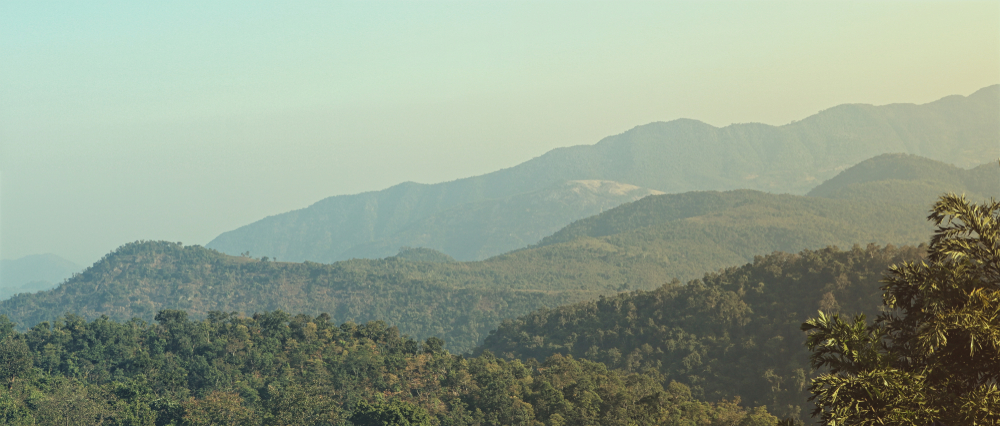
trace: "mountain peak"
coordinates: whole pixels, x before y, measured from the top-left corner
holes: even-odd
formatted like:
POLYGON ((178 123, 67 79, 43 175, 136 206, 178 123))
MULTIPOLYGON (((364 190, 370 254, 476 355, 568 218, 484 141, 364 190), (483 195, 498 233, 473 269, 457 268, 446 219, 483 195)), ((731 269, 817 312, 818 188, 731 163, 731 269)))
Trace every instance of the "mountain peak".
POLYGON ((968 96, 970 98, 979 98, 981 97, 986 98, 990 98, 996 101, 1000 96, 1000 84, 995 84, 980 89, 973 93, 968 96))

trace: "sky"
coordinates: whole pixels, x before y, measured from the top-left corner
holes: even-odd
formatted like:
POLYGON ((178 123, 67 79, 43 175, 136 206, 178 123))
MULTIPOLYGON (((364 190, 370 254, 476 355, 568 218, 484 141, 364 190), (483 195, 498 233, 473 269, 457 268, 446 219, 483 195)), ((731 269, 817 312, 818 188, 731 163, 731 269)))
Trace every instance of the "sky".
POLYGON ((221 233, 269 216, 305 207, 328 196, 378 190, 406 181, 437 183, 511 167, 558 147, 587 144, 649 122, 694 118, 718 127, 755 121, 779 126, 842 103, 922 103, 1000 83, 1000 2, 842 1, 777 2, 731 1, 680 2, 576 1, 327 1, 0 2, 0 257, 6 259, 51 252, 85 266, 131 240, 165 240, 204 245, 221 233))

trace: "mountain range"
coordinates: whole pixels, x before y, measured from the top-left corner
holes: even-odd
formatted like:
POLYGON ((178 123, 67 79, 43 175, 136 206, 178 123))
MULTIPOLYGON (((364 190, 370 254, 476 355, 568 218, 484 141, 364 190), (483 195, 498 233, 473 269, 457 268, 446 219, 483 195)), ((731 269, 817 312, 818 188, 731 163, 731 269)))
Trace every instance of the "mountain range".
POLYGON ((73 262, 51 253, 25 256, 17 259, 6 259, 0 260, 0 300, 4 300, 16 294, 46 290, 56 286, 74 274, 85 269, 73 262))
MULTIPOLYGON (((357 259, 330 264, 278 262, 268 259, 226 255, 206 248, 162 242, 139 242, 125 245, 54 290, 19 295, 0 303, 0 313, 25 327, 71 312, 90 318, 104 315, 122 321, 136 317, 151 320, 160 309, 184 309, 197 319, 215 311, 252 313, 279 309, 310 314, 329 313, 334 322, 382 320, 398 326, 402 332, 420 339, 433 336, 444 339, 452 352, 470 351, 506 318, 628 290, 652 289, 675 279, 687 280, 776 251, 795 252, 832 246, 911 244, 925 242, 932 229, 924 216, 938 190, 973 193, 970 188, 991 188, 990 182, 1000 181, 1000 167, 988 165, 970 170, 907 155, 882 155, 845 170, 826 188, 847 198, 775 194, 750 190, 712 191, 651 195, 570 224, 535 245, 481 261, 458 262, 447 255, 427 248, 404 248, 398 255, 382 259, 357 259), (929 170, 923 182, 929 192, 910 199, 882 199, 870 188, 910 188, 921 170, 929 170), (895 171, 885 174, 867 172, 875 166, 895 171), (933 176, 958 178, 940 182, 933 176)), ((993 192, 974 197, 997 196, 1000 186, 992 186, 993 192)))
MULTIPOLYGON (((922 260, 932 228, 926 212, 943 192, 961 193, 975 202, 1000 197, 998 85, 965 97, 953 96, 925 105, 843 105, 782 127, 748 124, 717 128, 688 119, 641 126, 593 145, 559 149, 510 169, 438 185, 403 184, 378 192, 328 198, 308 208, 275 216, 222 235, 209 245, 243 254, 160 241, 129 242, 51 290, 34 281, 0 304, 0 354, 24 373, 9 382, 19 416, 46 415, 69 405, 65 385, 92 403, 114 405, 121 418, 143 413, 187 421, 219 403, 273 423, 300 424, 306 416, 325 415, 331 424, 342 420, 353 403, 376 394, 376 404, 391 396, 397 408, 425 409, 444 424, 512 424, 533 418, 548 424, 801 424, 809 421, 808 383, 820 373, 810 368, 800 324, 818 309, 831 313, 880 313, 881 279, 889 265, 922 260), (51 398, 14 383, 29 376, 34 385, 55 384, 51 398), (91 381, 84 389, 56 375, 91 381)), ((64 274, 56 257, 20 258, 34 274, 64 274)), ((1 272, 6 283, 11 264, 4 260, 1 272)))
MULTIPOLYGON (((574 181, 608 181, 641 188, 634 191, 674 193, 703 190, 750 189, 775 193, 803 194, 843 170, 869 158, 886 153, 908 153, 966 168, 1000 157, 1000 86, 994 85, 967 96, 954 95, 926 104, 840 105, 783 126, 748 123, 719 128, 691 119, 651 123, 604 139, 596 144, 559 148, 514 167, 479 176, 430 185, 408 182, 379 191, 325 198, 304 209, 271 216, 220 235, 206 246, 233 255, 245 252, 290 261, 329 262, 357 257, 384 257, 394 254, 400 246, 426 246, 461 260, 484 259, 532 241, 593 211, 579 208, 580 202, 568 202, 574 181), (510 212, 522 212, 515 226, 503 220, 510 212), (429 231, 447 229, 446 235, 429 231)), ((589 194, 591 206, 621 204, 632 199, 596 189, 589 194)))
POLYGON ((457 260, 480 260, 530 245, 574 221, 650 195, 662 194, 662 192, 611 181, 584 180, 564 182, 541 190, 500 199, 463 204, 418 220, 391 236, 376 242, 358 245, 345 252, 344 258, 381 258, 395 253, 399 247, 428 247, 450 254, 457 260))

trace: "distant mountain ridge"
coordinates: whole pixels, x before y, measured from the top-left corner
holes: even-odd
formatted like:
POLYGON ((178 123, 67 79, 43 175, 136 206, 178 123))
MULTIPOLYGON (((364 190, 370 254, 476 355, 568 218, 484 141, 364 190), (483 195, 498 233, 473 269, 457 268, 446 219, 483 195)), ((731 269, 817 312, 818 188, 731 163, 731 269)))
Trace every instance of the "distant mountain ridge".
MULTIPOLYGON (((836 106, 802 120, 778 127, 762 124, 734 124, 720 129, 695 120, 684 119, 642 125, 594 144, 559 148, 517 166, 484 175, 431 185, 408 182, 379 191, 326 198, 306 208, 269 217, 218 236, 206 246, 231 254, 247 252, 292 261, 307 260, 329 262, 356 256, 385 256, 386 246, 368 253, 369 245, 408 240, 397 234, 433 215, 460 206, 491 200, 495 201, 548 188, 572 180, 607 180, 669 193, 697 190, 724 190, 746 188, 778 193, 784 192, 804 194, 816 184, 861 161, 883 153, 901 152, 919 155, 967 168, 1000 156, 1000 85, 993 85, 966 96, 950 96, 924 105, 896 104, 877 106, 854 104, 836 106)), ((460 260, 483 256, 463 249, 432 247, 460 260)), ((486 245, 481 239, 456 245, 460 247, 486 245)))
MULTIPOLYGON (((89 317, 104 315, 123 320, 137 316, 148 320, 160 308, 182 308, 200 316, 211 310, 251 312, 278 309, 316 313, 328 311, 339 321, 382 319, 398 325, 401 330, 416 337, 443 336, 456 351, 468 350, 502 319, 536 309, 581 300, 626 289, 651 288, 675 278, 688 279, 777 250, 789 252, 835 245, 847 248, 855 244, 917 244, 931 232, 923 200, 938 193, 919 194, 911 199, 875 199, 855 191, 856 199, 834 199, 742 190, 653 195, 578 221, 545 238, 538 245, 477 262, 457 262, 445 254, 426 248, 407 248, 387 259, 342 261, 330 265, 265 262, 252 258, 227 256, 199 247, 185 247, 170 243, 128 244, 55 290, 17 297, 0 303, 0 312, 27 326, 70 311, 89 317)), ((927 168, 925 160, 888 155, 878 161, 927 168)), ((868 183, 850 176, 866 170, 859 166, 843 172, 841 181, 868 183)), ((611 186, 627 194, 629 187, 611 186)), ((932 182, 931 188, 952 187, 932 182)), ((944 169, 954 167, 934 162, 944 169)))
POLYGON ((651 289, 674 278, 689 279, 726 266, 743 263, 757 254, 837 245, 903 243, 920 242, 930 231, 923 210, 904 206, 884 206, 864 200, 838 200, 741 190, 737 191, 652 195, 580 221, 544 240, 546 244, 475 262, 452 262, 444 255, 425 249, 405 249, 401 255, 383 259, 357 259, 327 264, 278 262, 226 255, 200 247, 163 242, 132 243, 125 245, 55 289, 34 294, 21 294, 0 303, 0 314, 28 327, 70 312, 90 318, 106 315, 121 322, 137 316, 148 321, 161 309, 183 309, 200 318, 212 311, 253 313, 278 309, 315 314, 327 311, 337 322, 381 319, 399 327, 402 332, 417 338, 442 337, 456 353, 470 350, 504 319, 628 289, 651 289), (602 232, 584 232, 595 219, 610 226, 602 232))
POLYGON ((254 255, 265 255, 283 260, 330 262, 355 258, 379 258, 393 255, 402 246, 423 246, 441 251, 459 260, 479 260, 530 244, 573 221, 659 191, 613 182, 595 180, 559 181, 543 186, 538 182, 524 182, 508 188, 486 188, 481 181, 465 179, 444 184, 426 185, 408 182, 381 191, 326 198, 307 208, 269 217, 220 236, 205 246, 232 255, 248 251, 254 255), (525 220, 514 223, 509 222, 512 215, 525 220), (525 208, 533 209, 533 213, 520 214, 525 208), (483 222, 491 217, 494 223, 483 222))
MULTIPOLYGON (((931 204, 944 192, 964 193, 977 202, 992 197, 1000 199, 1000 165, 990 163, 968 170, 918 156, 905 154, 884 154, 857 164, 818 186, 805 197, 782 195, 761 196, 753 191, 709 192, 696 192, 649 197, 594 216, 579 220, 544 238, 534 248, 569 242, 581 238, 600 238, 614 235, 619 239, 626 235, 643 235, 646 239, 671 227, 688 228, 712 224, 714 234, 721 229, 752 226, 767 216, 773 228, 795 229, 797 233, 828 233, 825 243, 843 245, 844 241, 919 244, 921 232, 930 232, 931 228, 923 219, 931 204), (849 223, 858 220, 865 222, 880 221, 879 216, 894 217, 874 229, 849 223)), ((773 247, 774 250, 795 251, 810 247, 805 245, 800 247, 773 247)), ((751 246, 726 250, 734 252, 755 252, 751 246)), ((808 241, 818 241, 814 236, 808 241)))
MULTIPOLYGON (((983 196, 1000 196, 1000 188, 989 184, 1000 177, 1000 166, 988 164, 970 171, 913 156, 884 155, 843 171, 831 187, 845 198, 775 194, 749 190, 652 195, 572 223, 534 246, 475 262, 458 262, 446 254, 427 248, 405 248, 393 257, 342 261, 327 265, 310 262, 300 264, 226 255, 200 247, 184 247, 177 243, 136 243, 125 245, 53 291, 19 295, 0 303, 0 313, 27 327, 69 312, 93 318, 105 315, 123 321, 136 316, 150 321, 158 309, 185 309, 198 318, 213 310, 250 313, 277 309, 311 313, 328 312, 336 321, 381 319, 398 326, 405 333, 418 338, 441 337, 458 353, 471 349, 505 318, 523 315, 544 306, 552 307, 629 289, 652 289, 674 278, 691 279, 728 266, 741 264, 773 251, 795 252, 829 246, 851 247, 856 244, 917 244, 925 241, 933 228, 925 219, 930 200, 942 191, 962 192, 962 185, 994 189, 983 196), (905 187, 914 170, 932 170, 921 186, 905 187), (883 192, 866 190, 870 184, 881 184, 890 194, 909 187, 905 195, 882 198, 883 192), (894 172, 886 174, 869 174, 872 164, 894 172), (950 172, 969 178, 956 183, 950 172)), ((602 186, 610 192, 630 193, 636 189, 603 181, 575 187, 602 186)))
POLYGON ((0 260, 0 301, 19 293, 32 292, 46 290, 56 286, 74 274, 83 270, 84 268, 66 259, 54 254, 49 253, 25 256, 17 259, 6 259, 0 260))
POLYGON ((463 204, 419 220, 390 237, 370 243, 357 245, 346 251, 343 258, 380 258, 392 255, 400 247, 406 246, 431 248, 453 254, 456 259, 466 261, 481 260, 530 245, 574 221, 650 195, 664 194, 662 192, 611 181, 584 180, 570 181, 541 190, 502 199, 463 204))

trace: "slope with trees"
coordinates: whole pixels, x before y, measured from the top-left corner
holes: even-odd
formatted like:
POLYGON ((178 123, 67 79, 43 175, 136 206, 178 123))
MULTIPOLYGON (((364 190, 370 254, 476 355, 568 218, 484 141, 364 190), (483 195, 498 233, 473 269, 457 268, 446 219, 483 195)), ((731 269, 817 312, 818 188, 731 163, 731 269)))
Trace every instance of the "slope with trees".
POLYGON ((26 327, 71 311, 90 319, 105 315, 123 321, 135 316, 148 320, 160 309, 185 309, 198 318, 213 310, 250 313, 278 309, 315 314, 328 311, 336 321, 385 320, 418 338, 441 336, 456 353, 470 350, 501 322, 545 306, 551 307, 632 289, 652 289, 674 278, 691 279, 710 271, 752 260, 753 256, 778 250, 792 252, 834 244, 846 247, 856 244, 918 243, 931 229, 918 212, 924 208, 865 200, 840 200, 743 191, 654 195, 578 222, 543 240, 542 245, 477 262, 449 262, 448 256, 425 249, 404 250, 399 256, 384 259, 344 261, 329 265, 308 262, 301 264, 229 256, 199 247, 185 247, 172 243, 128 244, 57 289, 42 293, 21 295, 0 303, 0 311, 26 327))
POLYGON ((675 382, 663 387, 658 377, 610 369, 601 364, 557 355, 538 364, 502 360, 488 354, 471 359, 450 355, 435 337, 419 343, 380 322, 334 324, 328 315, 289 315, 278 310, 247 317, 214 311, 203 321, 191 321, 183 311, 160 311, 154 325, 138 320, 117 322, 103 318, 88 322, 75 315, 40 324, 25 333, 14 332, 4 316, 0 316, 0 423, 15 425, 53 424, 202 425, 429 425, 470 426, 632 425, 637 424, 774 426, 778 420, 761 408, 747 410, 732 402, 710 404, 693 398, 688 388, 675 382))
POLYGON ((990 197, 1000 198, 1000 172, 995 159, 984 158, 985 163, 971 169, 963 169, 952 165, 922 157, 904 154, 886 154, 863 161, 812 189, 807 195, 817 197, 837 199, 857 199, 878 200, 885 203, 933 205, 940 194, 949 193, 965 194, 970 200, 984 200, 990 197))
POLYGON ((370 243, 357 245, 343 252, 342 258, 379 258, 392 255, 398 247, 405 246, 430 248, 450 254, 456 259, 467 261, 484 259, 533 244, 569 223, 642 198, 649 195, 662 194, 662 192, 611 181, 588 180, 584 181, 571 181, 548 188, 499 200, 491 200, 465 204, 419 219, 393 235, 370 243))
POLYGON ((409 334, 422 338, 437 336, 448 341, 450 348, 457 351, 468 350, 504 318, 545 306, 552 306, 596 296, 598 292, 576 286, 570 289, 549 291, 525 290, 503 282, 522 280, 526 277, 507 276, 511 271, 501 269, 472 268, 460 263, 415 262, 399 258, 347 261, 332 265, 312 263, 287 263, 225 255, 202 247, 163 242, 138 242, 125 245, 54 290, 33 294, 22 294, 0 303, 0 312, 26 328, 69 312, 91 319, 105 316, 123 322, 135 317, 151 321, 156 312, 163 309, 184 309, 197 318, 203 318, 210 311, 243 312, 248 314, 279 309, 314 314, 328 311, 337 322, 352 320, 358 322, 380 319, 399 325, 409 334))
POLYGON ((780 417, 808 417, 809 356, 798 326, 817 310, 878 313, 879 281, 889 265, 922 258, 923 249, 913 247, 871 246, 841 250, 833 248, 789 254, 779 253, 757 257, 753 263, 712 273, 684 285, 675 281, 652 291, 637 291, 552 309, 545 309, 505 322, 487 338, 479 350, 514 359, 545 359, 558 353, 600 362, 633 372, 652 371, 689 386, 697 397, 716 401, 738 397, 751 406, 763 405, 780 417))
POLYGON ((918 240, 921 218, 907 218, 905 209, 885 209, 875 214, 865 204, 794 196, 780 196, 748 191, 725 193, 697 193, 649 197, 595 217, 615 230, 630 229, 624 232, 569 240, 502 255, 482 262, 427 262, 407 260, 408 253, 387 259, 343 261, 331 264, 277 262, 230 256, 196 246, 184 247, 174 243, 129 243, 53 291, 20 295, 0 303, 0 312, 27 327, 70 311, 91 319, 104 315, 123 321, 136 316, 148 320, 160 309, 184 309, 199 317, 212 310, 250 313, 278 309, 308 313, 330 312, 336 321, 386 320, 419 339, 435 335, 447 340, 452 351, 470 350, 504 319, 515 317, 545 306, 552 307, 629 289, 651 289, 676 277, 688 278, 776 250, 794 251, 826 245, 918 240), (667 218, 673 209, 697 214, 647 225, 635 217, 667 218))

